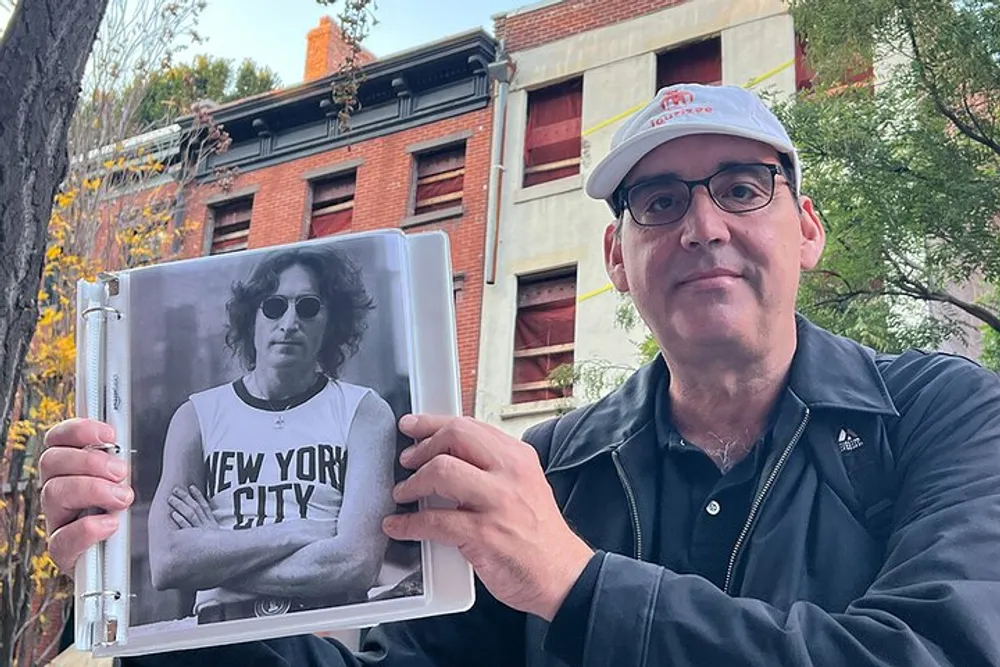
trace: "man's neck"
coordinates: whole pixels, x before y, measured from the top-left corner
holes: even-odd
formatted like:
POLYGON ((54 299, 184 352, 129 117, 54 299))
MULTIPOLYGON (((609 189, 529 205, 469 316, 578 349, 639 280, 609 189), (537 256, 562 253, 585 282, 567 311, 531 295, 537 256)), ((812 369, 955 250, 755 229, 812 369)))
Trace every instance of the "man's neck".
POLYGON ((671 420, 684 440, 706 452, 724 472, 744 458, 763 435, 773 410, 785 387, 794 349, 774 352, 763 358, 709 368, 681 363, 668 359, 670 374, 669 400, 671 420))
POLYGON ((250 385, 248 389, 254 394, 265 400, 284 400, 300 394, 309 389, 316 380, 316 372, 300 369, 281 369, 263 368, 259 367, 249 374, 250 385))

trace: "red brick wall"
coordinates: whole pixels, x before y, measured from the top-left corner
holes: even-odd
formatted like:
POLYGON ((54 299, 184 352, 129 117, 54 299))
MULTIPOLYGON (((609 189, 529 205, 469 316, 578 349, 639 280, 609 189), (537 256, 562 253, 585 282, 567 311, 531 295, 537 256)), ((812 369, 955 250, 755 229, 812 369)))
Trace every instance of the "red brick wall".
MULTIPOLYGON (((248 246, 255 248, 306 239, 309 187, 302 174, 315 169, 360 159, 364 162, 358 168, 352 231, 399 227, 408 214, 412 174, 412 157, 406 150, 407 145, 468 130, 472 133, 466 140, 466 161, 463 189, 464 216, 406 229, 413 232, 440 229, 449 234, 454 274, 464 274, 463 288, 457 299, 457 325, 464 414, 473 415, 481 312, 487 185, 489 170, 491 111, 487 109, 285 163, 242 173, 233 182, 230 191, 236 194, 245 188, 256 186, 248 246)), ((207 184, 191 195, 187 217, 199 227, 189 238, 184 251, 186 257, 206 254, 205 240, 211 226, 211 211, 203 204, 205 197, 220 194, 217 185, 207 184)))
POLYGON ((495 19, 495 33, 499 41, 504 39, 507 52, 517 52, 607 25, 623 21, 681 3, 686 0, 564 0, 555 4, 534 10, 495 19))

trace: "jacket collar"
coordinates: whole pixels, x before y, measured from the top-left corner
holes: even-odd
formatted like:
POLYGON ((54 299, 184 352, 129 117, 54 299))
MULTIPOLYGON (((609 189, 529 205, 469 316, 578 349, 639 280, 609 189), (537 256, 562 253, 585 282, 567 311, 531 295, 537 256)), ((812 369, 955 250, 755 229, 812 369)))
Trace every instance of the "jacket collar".
MULTIPOLYGON (((875 361, 876 355, 874 351, 852 340, 830 333, 797 314, 797 347, 790 371, 789 390, 812 410, 833 409, 891 415, 898 415, 875 361)), ((660 353, 653 360, 639 368, 618 388, 593 404, 583 408, 585 413, 561 445, 551 454, 549 472, 576 466, 596 456, 620 447, 629 440, 653 436, 654 401, 663 399, 655 391, 659 380, 668 370, 660 353)))
POLYGON ((876 352, 852 340, 829 332, 815 325, 801 315, 796 315, 798 340, 796 352, 790 371, 790 387, 810 409, 836 409, 899 416, 876 363, 876 352))

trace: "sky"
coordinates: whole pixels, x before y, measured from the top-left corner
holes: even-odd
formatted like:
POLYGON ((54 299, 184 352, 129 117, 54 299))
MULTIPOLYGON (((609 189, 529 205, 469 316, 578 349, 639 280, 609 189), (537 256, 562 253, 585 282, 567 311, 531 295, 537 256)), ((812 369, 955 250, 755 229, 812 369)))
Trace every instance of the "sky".
MULTIPOLYGON (((193 46, 177 60, 186 61, 195 53, 205 53, 238 61, 248 58, 275 71, 285 87, 302 81, 306 47, 306 34, 326 14, 335 18, 342 5, 323 6, 312 0, 209 0, 200 20, 199 31, 207 42, 193 46)), ((481 27, 492 33, 494 14, 533 4, 535 0, 375 0, 377 25, 373 27, 364 45, 377 56, 382 57, 457 33, 481 27)), ((9 17, 4 0, 0 0, 0 27, 9 17)))
MULTIPOLYGON (((197 46, 198 51, 239 61, 247 57, 276 71, 283 85, 290 85, 302 81, 306 47, 306 33, 326 14, 336 17, 341 5, 323 6, 312 0, 210 0, 200 19, 200 30, 208 42, 197 46)), ((377 56, 382 57, 457 33, 481 27, 492 33, 492 15, 528 4, 532 0, 375 0, 378 25, 374 25, 364 45, 377 56)))

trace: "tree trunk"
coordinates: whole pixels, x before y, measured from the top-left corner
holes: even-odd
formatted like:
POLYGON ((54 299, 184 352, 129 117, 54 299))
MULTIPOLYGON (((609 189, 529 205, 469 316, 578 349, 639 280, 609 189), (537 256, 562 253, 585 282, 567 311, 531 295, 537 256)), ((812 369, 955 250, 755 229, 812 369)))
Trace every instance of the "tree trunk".
POLYGON ((67 129, 77 105, 81 79, 109 0, 19 0, 0 43, 0 409, 0 443, 6 442, 16 387, 30 341, 36 328, 37 302, 47 238, 47 227, 54 197, 67 169, 67 129))

